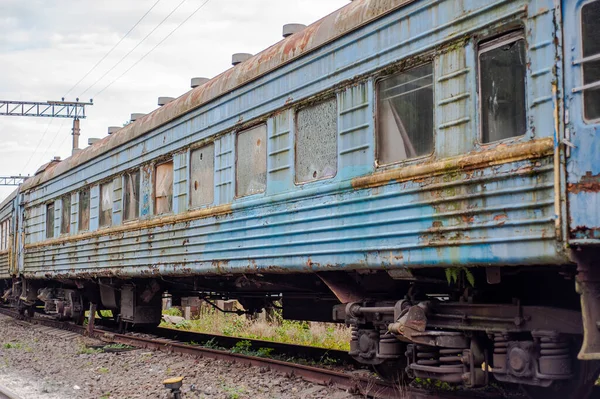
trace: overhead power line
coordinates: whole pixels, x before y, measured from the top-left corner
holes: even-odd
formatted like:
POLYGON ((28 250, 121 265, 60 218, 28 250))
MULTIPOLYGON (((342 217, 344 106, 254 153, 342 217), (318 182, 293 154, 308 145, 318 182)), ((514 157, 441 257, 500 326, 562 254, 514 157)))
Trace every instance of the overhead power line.
POLYGON ((50 119, 50 121, 47 125, 45 130, 42 135, 42 137, 38 141, 35 149, 31 154, 23 169, 23 173, 26 171, 33 157, 37 152, 41 144, 51 125, 54 120, 55 119, 50 119))
POLYGON ((142 44, 144 43, 146 39, 150 36, 182 5, 187 1, 183 0, 162 20, 161 20, 159 24, 155 27, 137 44, 118 61, 98 79, 92 84, 85 89, 80 95, 81 97, 97 84, 105 77, 111 72, 124 60, 134 51, 142 44))
POLYGON ((142 16, 129 30, 94 66, 65 93, 64 98, 74 89, 109 56, 119 45, 139 24, 155 7, 161 0, 157 0, 142 16))
POLYGON ((120 75, 104 87, 93 96, 93 98, 98 96, 137 65, 145 58, 165 41, 182 26, 190 19, 202 8, 211 0, 204 0, 191 14, 178 25, 166 36, 158 43, 133 64, 120 75))

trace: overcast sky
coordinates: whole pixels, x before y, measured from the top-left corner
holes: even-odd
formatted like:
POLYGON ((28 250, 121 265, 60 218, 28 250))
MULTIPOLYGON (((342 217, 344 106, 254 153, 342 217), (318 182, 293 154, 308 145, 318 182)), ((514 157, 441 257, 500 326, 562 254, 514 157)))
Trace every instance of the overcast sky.
MULTIPOLYGON (((281 39, 282 24, 294 22, 309 24, 347 4, 347 0, 211 0, 165 41, 132 69, 101 93, 97 93, 112 82, 163 39, 206 0, 161 0, 141 22, 97 68, 66 96, 70 89, 106 54, 158 0, 105 0, 101 1, 45 0, 0 0, 0 100, 36 101, 59 100, 64 96, 67 101, 94 99, 94 105, 85 109, 88 117, 81 121, 80 147, 87 145, 88 138, 106 136, 108 126, 122 126, 134 112, 148 113, 157 107, 157 97, 162 96, 176 97, 188 91, 191 77, 213 77, 230 67, 231 54, 238 52, 257 53, 281 39), (181 3, 180 7, 134 51, 102 79, 97 81, 181 3)), ((33 174, 38 167, 55 156, 68 157, 71 151, 71 119, 0 116, 0 176, 33 174)), ((0 187, 0 200, 13 191, 15 187, 0 187)))

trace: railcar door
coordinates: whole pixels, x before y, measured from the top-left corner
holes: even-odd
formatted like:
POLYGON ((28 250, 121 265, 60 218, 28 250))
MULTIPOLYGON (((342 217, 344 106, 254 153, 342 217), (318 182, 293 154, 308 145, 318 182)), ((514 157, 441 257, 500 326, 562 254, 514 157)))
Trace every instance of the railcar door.
POLYGON ((600 359, 600 268, 600 197, 600 0, 563 0, 564 69, 565 85, 565 137, 568 141, 567 159, 568 240, 572 251, 573 259, 578 263, 577 290, 581 294, 582 311, 584 326, 584 340, 579 359, 600 359))

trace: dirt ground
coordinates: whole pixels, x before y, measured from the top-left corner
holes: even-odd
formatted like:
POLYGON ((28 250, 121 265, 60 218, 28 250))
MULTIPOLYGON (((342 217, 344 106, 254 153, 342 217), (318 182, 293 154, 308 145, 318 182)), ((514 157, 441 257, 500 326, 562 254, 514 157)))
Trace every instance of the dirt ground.
POLYGON ((86 339, 73 333, 58 331, 44 332, 45 327, 29 325, 0 315, 0 384, 24 398, 47 399, 78 398, 172 398, 161 382, 169 377, 184 376, 183 398, 241 399, 246 398, 320 398, 343 399, 356 397, 343 391, 317 385, 262 369, 247 367, 215 360, 144 350, 136 350, 114 353, 96 353, 87 349, 87 345, 102 344, 98 341, 86 339))

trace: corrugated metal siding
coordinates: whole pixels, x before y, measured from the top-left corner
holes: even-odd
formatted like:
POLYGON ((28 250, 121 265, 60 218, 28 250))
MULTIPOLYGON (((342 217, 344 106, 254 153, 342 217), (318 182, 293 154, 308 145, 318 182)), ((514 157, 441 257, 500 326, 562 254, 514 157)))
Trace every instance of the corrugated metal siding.
POLYGON ((3 279, 10 278, 9 261, 10 256, 8 250, 0 252, 0 279, 3 279))
MULTIPOLYGON (((528 3, 520 1, 441 0, 416 2, 195 111, 177 121, 126 144, 90 165, 64 175, 64 180, 50 183, 28 196, 32 203, 143 163, 219 134, 215 141, 215 205, 232 205, 230 213, 155 227, 127 231, 26 249, 25 273, 42 275, 50 267, 63 274, 88 273, 143 275, 150 273, 208 273, 262 269, 283 272, 287 270, 307 271, 339 268, 468 265, 560 264, 567 261, 555 230, 556 212, 552 157, 521 161, 506 160, 473 170, 467 163, 458 171, 447 172, 441 165, 435 174, 422 175, 404 183, 391 179, 374 188, 352 187, 351 179, 374 170, 373 126, 374 76, 353 80, 357 75, 373 73, 393 62, 432 51, 448 40, 457 39, 451 46, 438 52, 435 61, 436 151, 432 158, 384 168, 390 171, 439 160, 442 165, 452 156, 480 151, 477 128, 475 42, 458 40, 467 34, 506 24, 506 20, 524 20, 526 33, 535 27, 542 9, 555 7, 550 0, 528 3), (294 186, 293 154, 294 130, 292 111, 286 110, 267 120, 268 194, 235 199, 235 133, 230 129, 306 98, 345 82, 347 86, 337 88, 339 172, 334 178, 294 186)), ((529 129, 526 135, 513 141, 523 143, 557 134, 547 123, 546 101, 529 101, 528 115, 529 129)), ((142 175, 142 220, 152 216, 152 166, 145 166, 142 175)), ((556 63, 556 55, 535 49, 530 52, 531 63, 539 69, 556 63)), ((92 197, 92 230, 97 229, 98 186, 93 186, 92 197)), ((553 89, 541 82, 535 97, 553 89)), ((506 144, 493 143, 486 148, 506 148, 506 144)))
POLYGON ((334 192, 316 189, 299 198, 288 196, 275 204, 236 210, 232 214, 125 233, 118 239, 113 235, 27 250, 26 274, 41 274, 51 265, 56 273, 65 275, 75 273, 135 275, 160 272, 181 274, 255 271, 260 270, 279 272, 287 270, 304 271, 359 267, 366 264, 380 267, 409 266, 494 265, 557 263, 565 261, 557 253, 555 240, 553 174, 552 157, 536 161, 522 161, 486 169, 428 178, 420 182, 395 183, 375 188, 334 192))
POLYGON ((26 223, 25 228, 25 244, 31 244, 45 240, 45 208, 44 204, 39 206, 31 207, 27 209, 25 216, 26 223))
POLYGON ((189 183, 188 180, 188 153, 183 153, 175 154, 174 159, 174 176, 173 199, 173 212, 178 213, 183 212, 189 209, 188 192, 189 183))

